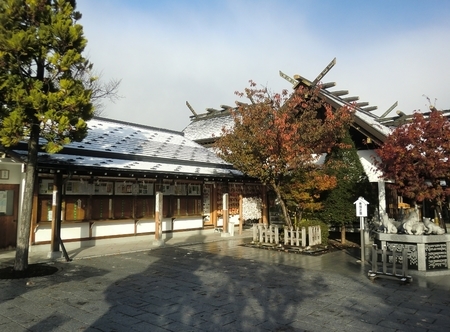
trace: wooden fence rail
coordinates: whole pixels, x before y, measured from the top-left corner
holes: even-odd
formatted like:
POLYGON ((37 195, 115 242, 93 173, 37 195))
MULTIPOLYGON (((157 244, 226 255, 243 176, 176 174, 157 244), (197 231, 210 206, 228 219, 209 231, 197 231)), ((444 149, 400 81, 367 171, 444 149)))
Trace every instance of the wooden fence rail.
POLYGON ((279 226, 277 225, 253 224, 253 241, 265 244, 278 244, 283 243, 284 245, 299 246, 305 247, 309 245, 312 246, 321 244, 321 231, 320 226, 309 226, 307 232, 304 226, 301 230, 287 227, 283 227, 281 232, 279 226), (307 240, 307 234, 308 236, 308 243, 307 240))

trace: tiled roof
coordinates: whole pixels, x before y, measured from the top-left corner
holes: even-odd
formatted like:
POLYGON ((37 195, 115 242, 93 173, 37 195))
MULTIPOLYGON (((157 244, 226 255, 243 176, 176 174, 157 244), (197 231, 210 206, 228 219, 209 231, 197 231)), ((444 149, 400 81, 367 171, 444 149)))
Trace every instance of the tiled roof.
POLYGON ((191 176, 207 176, 226 177, 243 175, 241 173, 233 169, 211 165, 198 166, 185 165, 175 162, 159 162, 143 161, 122 159, 104 158, 84 156, 79 156, 63 154, 40 154, 39 162, 43 164, 61 165, 62 166, 68 165, 79 168, 84 167, 119 171, 117 170, 143 172, 149 172, 158 174, 173 174, 191 176))
MULTIPOLYGON (((81 142, 73 142, 65 146, 61 153, 55 154, 39 153, 39 163, 47 165, 61 165, 79 167, 89 167, 119 170, 129 170, 186 175, 211 176, 242 176, 240 172, 234 170, 232 166, 221 159, 211 151, 196 143, 179 132, 102 118, 94 118, 88 122, 88 136, 81 142)), ((25 151, 14 151, 24 155, 25 151)))
POLYGON ((199 117, 193 120, 183 131, 185 137, 190 139, 194 141, 201 141, 218 138, 222 135, 222 128, 232 128, 234 123, 232 116, 230 115, 229 111, 226 110, 216 115, 199 117))
POLYGON ((179 161, 195 162, 219 164, 228 164, 213 153, 186 137, 179 132, 131 124, 100 118, 96 118, 88 122, 88 136, 81 142, 75 142, 65 146, 69 149, 84 149, 95 151, 113 152, 114 154, 133 155, 144 157, 166 158, 179 161))

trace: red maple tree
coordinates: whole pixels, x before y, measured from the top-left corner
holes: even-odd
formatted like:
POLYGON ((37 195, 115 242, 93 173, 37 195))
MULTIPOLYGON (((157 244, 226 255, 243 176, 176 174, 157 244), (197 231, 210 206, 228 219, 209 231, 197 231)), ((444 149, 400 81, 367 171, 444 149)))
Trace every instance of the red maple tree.
MULTIPOLYGON (((243 92, 235 92, 239 97, 249 97, 250 104, 238 103, 238 108, 232 112, 234 126, 228 129, 224 128, 221 136, 216 143, 216 147, 220 156, 225 160, 233 164, 237 169, 269 186, 275 193, 283 211, 284 218, 288 226, 293 226, 286 203, 287 194, 283 188, 287 182, 292 180, 292 175, 301 173, 306 182, 317 181, 318 172, 311 172, 311 166, 316 162, 318 154, 329 151, 344 134, 351 121, 353 111, 348 107, 333 111, 331 106, 323 103, 319 96, 319 88, 311 89, 300 87, 290 94, 285 89, 280 93, 271 93, 265 88, 258 89, 252 80, 249 87, 243 92)), ((304 188, 306 196, 311 193, 311 185, 304 188)), ((296 190, 296 197, 301 196, 299 192, 300 186, 296 190)), ((307 198, 303 197, 303 201, 311 201, 307 198)), ((329 186, 321 184, 320 188, 329 186)))
POLYGON ((401 195, 410 199, 415 203, 427 200, 433 202, 438 211, 437 215, 440 220, 440 224, 445 230, 445 225, 441 219, 440 209, 442 204, 450 194, 450 185, 449 181, 450 169, 449 155, 450 151, 450 122, 441 112, 431 106, 431 112, 426 115, 418 112, 414 113, 411 121, 396 128, 388 137, 382 146, 377 152, 382 161, 376 163, 383 173, 384 178, 393 181, 395 187, 401 195))

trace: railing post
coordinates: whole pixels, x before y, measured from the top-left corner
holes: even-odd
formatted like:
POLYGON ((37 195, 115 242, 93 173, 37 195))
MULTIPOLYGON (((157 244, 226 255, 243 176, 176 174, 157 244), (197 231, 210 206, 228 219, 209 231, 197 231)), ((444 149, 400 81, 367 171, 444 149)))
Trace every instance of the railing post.
POLYGON ((407 258, 408 251, 406 247, 406 245, 403 249, 402 254, 402 275, 405 277, 407 277, 408 269, 408 256, 407 258))
POLYGON ((387 247, 385 246, 383 246, 382 251, 382 268, 383 274, 386 274, 387 270, 387 247))
POLYGON ((302 232, 301 230, 302 236, 302 247, 306 247, 306 228, 304 227, 302 227, 302 232))
POLYGON ((269 237, 268 230, 268 226, 266 225, 264 225, 264 243, 268 243, 269 237))
POLYGON ((260 239, 260 243, 263 243, 264 242, 263 233, 263 225, 259 224, 258 223, 259 235, 260 239))
POLYGON ((392 258, 393 262, 391 263, 393 263, 392 272, 394 276, 396 275, 396 271, 397 255, 397 246, 395 245, 393 245, 392 252, 392 258))
POLYGON ((270 225, 269 228, 269 243, 273 243, 274 241, 275 240, 273 234, 274 236, 274 230, 272 229, 274 229, 273 225, 270 225))
POLYGON ((376 252, 378 251, 377 244, 373 244, 372 249, 372 272, 376 273, 378 269, 377 264, 378 253, 376 252))

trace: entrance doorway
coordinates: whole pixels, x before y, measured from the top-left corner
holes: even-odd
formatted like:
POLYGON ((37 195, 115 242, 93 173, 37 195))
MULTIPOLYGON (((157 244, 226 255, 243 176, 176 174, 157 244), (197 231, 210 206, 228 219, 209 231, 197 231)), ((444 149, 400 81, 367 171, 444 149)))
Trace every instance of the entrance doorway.
POLYGON ((19 192, 19 185, 7 184, 0 184, 0 249, 12 248, 16 246, 17 234, 18 204, 19 192))

